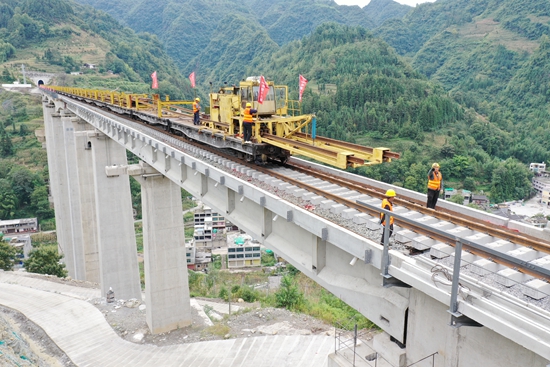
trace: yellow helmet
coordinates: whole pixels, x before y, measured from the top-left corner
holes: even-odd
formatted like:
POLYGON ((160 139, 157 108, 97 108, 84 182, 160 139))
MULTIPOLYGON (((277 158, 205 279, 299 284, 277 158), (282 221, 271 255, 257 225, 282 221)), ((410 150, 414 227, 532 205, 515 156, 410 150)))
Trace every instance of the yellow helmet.
POLYGON ((198 97, 194 99, 196 100, 194 101, 200 102, 200 98, 198 97))
POLYGON ((394 197, 396 196, 396 192, 392 189, 388 189, 390 190, 387 190, 385 196, 388 197, 394 197))
POLYGON ((252 107, 252 104, 250 103, 246 103, 246 107, 252 107))
POLYGON ((432 168, 438 168, 441 166, 437 163, 433 163, 432 166, 432 168))

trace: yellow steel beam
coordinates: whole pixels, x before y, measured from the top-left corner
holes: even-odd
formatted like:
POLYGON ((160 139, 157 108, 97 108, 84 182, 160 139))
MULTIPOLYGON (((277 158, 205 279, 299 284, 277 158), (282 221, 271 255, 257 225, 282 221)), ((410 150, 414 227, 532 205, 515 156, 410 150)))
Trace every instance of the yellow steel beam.
POLYGON ((365 161, 354 158, 352 152, 342 151, 338 152, 307 144, 301 142, 272 135, 264 135, 262 139, 265 143, 290 151, 293 155, 297 154, 302 155, 333 166, 343 169, 349 166, 353 166, 362 165, 365 161))
POLYGON ((293 139, 306 143, 325 148, 326 149, 338 152, 343 150, 352 152, 354 156, 374 163, 391 162, 391 158, 400 158, 398 153, 391 152, 389 148, 380 147, 378 148, 373 148, 360 145, 318 136, 314 141, 311 137, 311 135, 307 135, 303 133, 298 133, 293 136, 293 139))

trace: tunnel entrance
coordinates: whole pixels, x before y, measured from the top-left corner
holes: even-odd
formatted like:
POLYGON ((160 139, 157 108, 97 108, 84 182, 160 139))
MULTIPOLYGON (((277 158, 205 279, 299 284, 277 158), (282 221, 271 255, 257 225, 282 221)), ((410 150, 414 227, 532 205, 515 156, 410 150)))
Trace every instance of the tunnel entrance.
POLYGON ((38 84, 39 88, 41 85, 45 85, 44 84, 43 80, 39 80, 37 84, 38 84))

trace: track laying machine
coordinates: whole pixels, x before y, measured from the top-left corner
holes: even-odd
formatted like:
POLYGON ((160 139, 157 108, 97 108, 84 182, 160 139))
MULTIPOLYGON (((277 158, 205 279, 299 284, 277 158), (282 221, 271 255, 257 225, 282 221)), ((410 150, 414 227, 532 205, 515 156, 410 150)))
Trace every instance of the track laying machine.
POLYGON ((238 86, 226 86, 209 95, 210 113, 201 115, 201 124, 197 126, 192 123, 192 110, 188 108, 194 101, 171 101, 167 95, 163 101, 159 95, 133 94, 102 90, 55 86, 43 87, 46 92, 59 94, 110 110, 121 115, 152 125, 162 126, 167 132, 178 135, 221 149, 230 149, 243 158, 252 161, 276 160, 285 163, 291 155, 301 155, 342 169, 388 162, 395 158, 399 158, 399 154, 392 152, 386 148, 371 148, 315 135, 316 117, 311 114, 300 114, 299 103, 288 99, 288 87, 276 85, 268 80, 269 90, 262 104, 258 103, 259 77, 250 77, 240 82, 238 86), (251 144, 243 144, 243 111, 249 102, 257 112, 254 116, 251 144))

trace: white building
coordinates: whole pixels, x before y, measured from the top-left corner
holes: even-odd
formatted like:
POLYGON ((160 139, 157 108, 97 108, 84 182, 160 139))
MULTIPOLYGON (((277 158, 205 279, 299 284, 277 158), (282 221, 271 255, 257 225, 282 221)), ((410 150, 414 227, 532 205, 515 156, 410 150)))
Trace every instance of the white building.
POLYGON ((538 174, 542 173, 546 171, 546 165, 543 161, 542 163, 531 163, 529 169, 536 174, 538 174))
POLYGON ((542 191, 541 203, 545 205, 550 206, 550 190, 546 189, 542 191))
POLYGON ((545 191, 550 191, 550 178, 546 177, 537 176, 533 177, 532 182, 534 188, 537 192, 538 194, 542 194, 544 190, 545 191))
POLYGON ((201 271, 208 267, 208 265, 211 261, 211 254, 207 252, 198 251, 196 247, 186 245, 186 254, 187 268, 193 270, 197 271, 201 271))
POLYGON ((37 218, 25 218, 21 219, 5 220, 0 220, 0 230, 4 235, 21 233, 36 232, 38 229, 38 222, 37 218))
POLYGON ((198 248, 205 248, 210 249, 216 247, 220 247, 225 246, 225 226, 226 228, 225 218, 218 213, 212 212, 211 208, 205 207, 202 209, 197 209, 194 214, 194 245, 198 248))
POLYGON ((228 268, 235 268, 250 267, 261 266, 261 248, 259 243, 254 243, 250 241, 247 241, 243 244, 228 244, 228 256, 227 260, 228 268))

